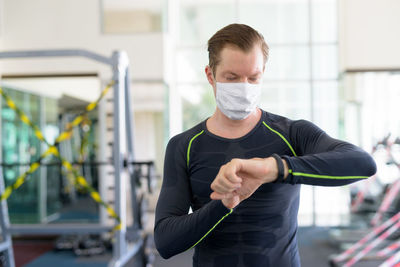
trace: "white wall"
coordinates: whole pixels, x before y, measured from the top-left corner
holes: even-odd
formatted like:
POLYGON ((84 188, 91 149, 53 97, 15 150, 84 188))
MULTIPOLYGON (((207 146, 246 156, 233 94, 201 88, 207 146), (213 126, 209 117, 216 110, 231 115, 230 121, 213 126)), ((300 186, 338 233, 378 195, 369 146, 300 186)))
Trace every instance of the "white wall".
MULTIPOLYGON (((157 160, 157 170, 162 170, 160 155, 164 148, 163 124, 158 119, 163 117, 162 113, 167 109, 166 100, 168 87, 164 84, 165 78, 165 60, 164 45, 165 33, 113 34, 102 34, 102 9, 100 0, 0 0, 0 51, 44 49, 86 49, 110 57, 115 50, 123 50, 127 52, 130 62, 132 97, 132 101, 135 114, 135 155, 138 160, 157 160)), ((111 67, 90 60, 75 58, 14 59, 10 60, 0 60, 0 75, 9 74, 49 74, 80 73, 95 73, 99 74, 103 88, 112 78, 111 67)), ((38 93, 41 89, 43 95, 58 97, 61 92, 68 92, 74 96, 91 101, 83 94, 78 92, 93 90, 94 86, 83 83, 62 83, 55 89, 50 89, 57 85, 45 83, 47 89, 42 89, 45 81, 40 82, 40 88, 33 83, 26 83, 27 78, 13 85, 22 87, 28 91, 38 93)))
MULTIPOLYGON (((99 0, 34 0, 3 0, 1 44, 2 50, 43 49, 82 48, 97 52, 107 56, 111 55, 112 51, 119 49, 127 51, 131 63, 132 79, 163 79, 163 58, 162 54, 163 40, 161 33, 154 33, 130 35, 119 35, 113 34, 105 35, 101 33, 101 8, 99 0)), ((47 59, 45 60, 29 60, 30 62, 15 60, 3 65, 3 72, 9 73, 44 72, 64 71, 68 72, 87 71, 97 71, 99 66, 87 60, 75 60, 47 59), (66 61, 65 65, 60 63, 66 61)))
MULTIPOLYGON (((101 9, 100 0, 37 0, 33 1, 27 0, 0 0, 0 47, 1 51, 14 50, 53 49, 86 49, 110 57, 113 51, 121 49, 127 51, 130 62, 131 76, 132 81, 153 80, 160 81, 164 80, 163 33, 125 34, 102 34, 101 23, 101 9)), ((17 59, 0 61, 0 70, 1 74, 62 73, 99 73, 102 80, 106 83, 112 78, 110 67, 87 59, 75 58, 47 58, 45 59, 17 59)), ((138 85, 136 82, 132 84, 135 111, 143 110, 147 112, 152 109, 159 112, 164 109, 164 84, 138 85)))
POLYGON ((387 69, 400 68, 400 55, 399 51, 400 43, 400 0, 339 0, 340 48, 341 70, 352 69, 387 69))

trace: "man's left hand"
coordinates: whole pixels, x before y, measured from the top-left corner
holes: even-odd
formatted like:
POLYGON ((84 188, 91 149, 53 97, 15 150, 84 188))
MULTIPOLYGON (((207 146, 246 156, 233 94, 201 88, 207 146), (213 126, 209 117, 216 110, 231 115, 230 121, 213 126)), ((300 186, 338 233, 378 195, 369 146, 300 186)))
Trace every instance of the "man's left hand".
MULTIPOLYGON (((277 179, 278 171, 277 163, 274 158, 270 157, 266 158, 238 159, 233 159, 228 163, 220 167, 219 172, 211 185, 212 193, 210 197, 215 200, 222 200, 224 204, 228 208, 232 208, 238 205, 240 202, 249 197, 263 184, 272 182, 277 179)), ((285 174, 287 171, 287 167, 285 163, 285 174)))

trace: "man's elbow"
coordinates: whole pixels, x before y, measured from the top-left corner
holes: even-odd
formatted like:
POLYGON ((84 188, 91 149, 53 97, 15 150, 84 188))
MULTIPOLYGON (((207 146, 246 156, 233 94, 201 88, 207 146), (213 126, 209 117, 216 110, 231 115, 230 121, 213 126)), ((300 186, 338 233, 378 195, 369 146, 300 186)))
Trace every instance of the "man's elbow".
POLYGON ((174 255, 171 249, 171 246, 168 245, 166 241, 165 234, 168 234, 164 231, 161 231, 157 224, 156 223, 154 230, 154 238, 155 246, 159 254, 162 258, 167 259, 171 258, 174 255))
POLYGON ((157 250, 159 254, 163 259, 168 259, 175 255, 172 253, 171 252, 168 248, 168 247, 162 245, 161 246, 159 242, 155 241, 155 245, 157 250))
POLYGON ((174 255, 170 253, 165 249, 160 249, 160 248, 156 246, 158 253, 163 259, 168 259, 172 257, 173 255, 174 257, 174 255))
POLYGON ((372 157, 368 154, 365 160, 365 168, 367 176, 371 177, 371 176, 375 175, 377 171, 377 167, 376 163, 372 157))
POLYGON ((356 155, 357 160, 354 161, 354 165, 353 165, 359 174, 356 175, 360 175, 370 177, 374 175, 377 171, 377 167, 375 162, 371 155, 365 151, 361 150, 357 152, 357 157, 356 155))

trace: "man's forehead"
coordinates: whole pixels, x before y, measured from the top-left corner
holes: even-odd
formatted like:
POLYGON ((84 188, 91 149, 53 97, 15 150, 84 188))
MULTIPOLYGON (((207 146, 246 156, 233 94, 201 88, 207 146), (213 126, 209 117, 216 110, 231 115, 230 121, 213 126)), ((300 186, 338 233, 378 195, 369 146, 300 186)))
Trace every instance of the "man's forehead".
POLYGON ((222 75, 230 75, 230 74, 238 76, 255 76, 263 73, 264 69, 264 59, 262 51, 260 46, 256 45, 249 51, 244 51, 238 47, 232 45, 228 45, 223 48, 220 53, 218 63, 216 66, 216 70, 215 74, 222 75))
POLYGON ((230 74, 241 75, 246 72, 246 75, 256 75, 260 73, 263 73, 264 67, 264 63, 262 59, 253 58, 249 59, 240 59, 233 57, 231 58, 227 58, 221 59, 221 60, 217 66, 217 70, 222 74, 230 74))
POLYGON ((220 55, 229 54, 249 54, 255 51, 256 51, 262 54, 262 50, 260 46, 256 44, 250 49, 243 50, 237 46, 229 44, 227 44, 221 49, 220 54, 220 55))
POLYGON ((261 48, 256 47, 248 51, 244 51, 238 48, 226 47, 220 52, 219 59, 221 61, 233 61, 248 60, 252 60, 263 61, 263 56, 261 48))

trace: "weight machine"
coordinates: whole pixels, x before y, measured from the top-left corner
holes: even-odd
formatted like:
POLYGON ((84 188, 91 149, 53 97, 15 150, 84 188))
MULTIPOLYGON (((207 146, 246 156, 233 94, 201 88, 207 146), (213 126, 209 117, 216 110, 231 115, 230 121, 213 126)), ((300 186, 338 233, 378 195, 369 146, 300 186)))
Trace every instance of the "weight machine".
MULTIPOLYGON (((139 224, 138 219, 140 211, 136 202, 135 177, 135 168, 126 162, 133 162, 134 158, 133 131, 133 119, 131 115, 129 60, 127 54, 123 51, 114 51, 111 57, 107 57, 85 50, 73 49, 75 50, 45 50, 0 52, 0 59, 30 58, 81 57, 95 61, 109 66, 112 70, 114 83, 113 88, 113 152, 112 163, 114 170, 115 185, 114 189, 115 195, 115 212, 121 221, 121 227, 114 232, 113 255, 112 259, 109 263, 108 267, 119 267, 124 265, 135 255, 140 251, 143 246, 143 240, 139 233, 141 227, 134 227, 139 224), (127 238, 127 226, 126 201, 127 197, 125 189, 128 176, 131 180, 134 224, 133 230, 137 233, 132 244, 128 243, 127 238)), ((0 252, 4 251, 6 267, 15 267, 11 238, 11 234, 91 234, 89 233, 97 234, 109 232, 112 227, 103 225, 93 224, 79 224, 14 225, 10 225, 7 205, 6 201, 2 201, 0 209, 0 223, 1 231, 0 252)), ((2 176, 3 170, 0 166, 0 194, 4 192, 4 181, 2 176)))

